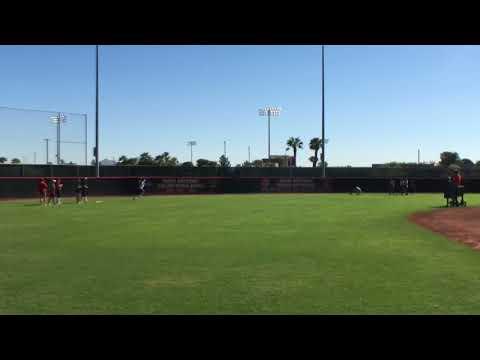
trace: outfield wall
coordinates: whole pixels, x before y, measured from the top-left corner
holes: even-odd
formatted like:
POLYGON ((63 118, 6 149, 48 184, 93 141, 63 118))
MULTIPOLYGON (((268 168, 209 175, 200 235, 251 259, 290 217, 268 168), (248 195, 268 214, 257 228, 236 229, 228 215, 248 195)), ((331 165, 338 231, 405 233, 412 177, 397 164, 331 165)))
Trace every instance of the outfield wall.
MULTIPOLYGON (((326 178, 328 179, 305 177, 265 177, 261 178, 253 177, 147 177, 146 193, 158 195, 179 194, 211 194, 234 193, 315 193, 334 192, 341 193, 350 192, 354 186, 359 186, 367 193, 384 193, 388 191, 388 178, 326 178)), ((137 185, 137 177, 106 177, 104 178, 89 178, 89 195, 96 196, 134 195, 137 185)), ((27 177, 0 177, 0 198, 30 198, 38 196, 37 189, 39 178, 27 177)), ((446 186, 446 180, 437 178, 409 178, 414 181, 417 189, 413 192, 439 193, 443 192, 446 186)), ((77 178, 61 177, 64 184, 64 196, 74 196, 74 190, 77 183, 77 178)), ((465 183, 466 193, 480 192, 480 178, 466 178, 465 183)))

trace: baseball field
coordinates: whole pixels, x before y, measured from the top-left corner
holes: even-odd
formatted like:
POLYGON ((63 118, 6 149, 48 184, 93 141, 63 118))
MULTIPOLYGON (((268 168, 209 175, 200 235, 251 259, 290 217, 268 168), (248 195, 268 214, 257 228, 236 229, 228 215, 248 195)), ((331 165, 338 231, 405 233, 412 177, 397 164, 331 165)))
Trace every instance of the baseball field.
MULTIPOLYGON (((408 218, 414 212, 436 211, 444 202, 441 194, 417 194, 408 196, 328 194, 255 195, 153 196, 134 201, 130 198, 93 198, 86 204, 77 205, 70 198, 60 207, 43 208, 34 201, 0 202, 0 314, 480 314, 480 252, 416 224, 408 218)), ((468 207, 480 205, 480 195, 468 195, 468 207)), ((448 209, 453 212, 465 209, 448 209)))

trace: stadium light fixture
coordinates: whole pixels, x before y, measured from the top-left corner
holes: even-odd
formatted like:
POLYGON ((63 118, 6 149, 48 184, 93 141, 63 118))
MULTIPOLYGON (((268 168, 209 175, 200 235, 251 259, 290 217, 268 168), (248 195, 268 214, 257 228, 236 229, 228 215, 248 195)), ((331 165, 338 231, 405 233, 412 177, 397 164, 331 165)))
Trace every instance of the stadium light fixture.
POLYGON ((270 161, 271 156, 270 151, 270 118, 273 116, 279 116, 281 111, 281 108, 277 107, 266 107, 258 110, 259 114, 259 116, 267 116, 268 118, 268 158, 270 161))
POLYGON ((197 144, 197 142, 195 141, 189 141, 188 140, 187 145, 190 146, 191 154, 191 162, 193 165, 193 146, 196 146, 197 144))
POLYGON ((60 145, 60 138, 61 134, 60 127, 61 129, 61 124, 66 122, 66 118, 65 114, 61 113, 59 113, 55 116, 51 116, 50 118, 50 122, 54 124, 56 124, 57 130, 57 140, 56 138, 57 144, 57 156, 56 154, 57 160, 57 165, 61 164, 60 163, 61 157, 60 150, 61 152, 60 145))

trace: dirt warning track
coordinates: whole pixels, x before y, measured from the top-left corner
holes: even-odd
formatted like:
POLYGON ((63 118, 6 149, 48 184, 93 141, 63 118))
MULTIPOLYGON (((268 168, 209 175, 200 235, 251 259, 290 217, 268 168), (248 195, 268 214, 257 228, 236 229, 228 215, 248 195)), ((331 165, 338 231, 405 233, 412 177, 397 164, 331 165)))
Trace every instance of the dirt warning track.
POLYGON ((435 232, 443 235, 451 239, 465 244, 476 250, 480 250, 480 208, 448 208, 428 212, 414 213, 408 217, 411 221, 435 232))

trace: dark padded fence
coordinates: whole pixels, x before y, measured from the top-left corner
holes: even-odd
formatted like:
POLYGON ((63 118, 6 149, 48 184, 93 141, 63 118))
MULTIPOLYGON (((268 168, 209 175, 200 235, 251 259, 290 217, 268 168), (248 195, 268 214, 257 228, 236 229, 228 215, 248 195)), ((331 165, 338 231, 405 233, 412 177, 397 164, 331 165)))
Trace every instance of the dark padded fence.
MULTIPOLYGON (((231 176, 233 177, 147 177, 146 194, 210 194, 233 193, 321 193, 325 192, 344 193, 351 192, 354 186, 360 186, 366 193, 388 193, 388 178, 329 178, 325 180, 320 178, 268 177, 260 178, 231 176)), ((134 195, 138 181, 136 177, 129 178, 89 178, 88 182, 90 195, 94 196, 123 195, 134 195)), ((0 198, 28 198, 37 197, 38 178, 29 178, 25 177, 11 178, 2 177, 0 181, 0 198)), ((441 193, 446 189, 446 180, 441 178, 410 178, 410 185, 415 184, 415 190, 411 185, 410 192, 420 192, 441 193)), ((77 178, 62 178, 64 185, 64 197, 74 196, 74 192, 77 182, 77 178)), ((480 192, 480 178, 466 178, 465 183, 466 193, 480 192)))
MULTIPOLYGON (((73 196, 77 177, 89 177, 90 195, 96 196, 107 195, 131 195, 135 192, 138 176, 148 177, 147 194, 197 194, 232 193, 331 192, 351 192, 354 186, 360 186, 365 192, 382 193, 388 192, 388 181, 393 178, 398 186, 398 180, 406 175, 415 186, 414 192, 443 192, 446 186, 447 171, 443 168, 327 168, 327 180, 321 179, 321 168, 204 168, 136 166, 101 166, 101 178, 95 179, 95 166, 45 165, 0 165, 0 198, 21 198, 36 197, 39 177, 60 177, 64 180, 64 196, 73 196)), ((464 170, 466 193, 480 192, 480 168, 464 170)))

